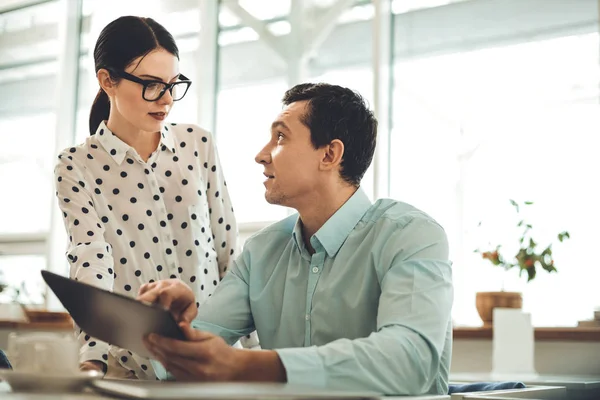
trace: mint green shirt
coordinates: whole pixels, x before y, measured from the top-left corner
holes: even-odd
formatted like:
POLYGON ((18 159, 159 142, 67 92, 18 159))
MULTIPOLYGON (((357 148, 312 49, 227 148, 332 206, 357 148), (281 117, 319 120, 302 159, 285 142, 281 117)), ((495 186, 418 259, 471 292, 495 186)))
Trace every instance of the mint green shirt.
POLYGON ((247 240, 243 251, 210 299, 200 309, 193 327, 220 335, 231 344, 256 329, 262 349, 275 349, 284 365, 289 383, 343 390, 371 391, 389 395, 447 394, 452 342, 451 313, 453 294, 451 263, 448 259, 448 244, 445 232, 430 216, 407 204, 387 199, 372 204, 360 188, 309 240, 316 253, 311 255, 304 244, 298 215, 291 216, 259 232, 247 240))

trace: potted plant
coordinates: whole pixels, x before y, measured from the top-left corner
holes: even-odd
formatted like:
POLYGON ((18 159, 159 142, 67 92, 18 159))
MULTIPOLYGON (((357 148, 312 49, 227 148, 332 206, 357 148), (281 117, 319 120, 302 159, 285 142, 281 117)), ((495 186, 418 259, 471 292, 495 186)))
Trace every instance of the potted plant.
MULTIPOLYGON (((487 250, 476 249, 475 252, 481 254, 482 258, 501 268, 505 271, 516 268, 521 276, 526 273, 528 283, 535 278, 540 268, 551 273, 557 271, 554 262, 551 243, 542 249, 532 236, 531 231, 533 227, 521 217, 521 208, 529 206, 534 202, 526 201, 520 204, 513 200, 509 201, 515 209, 518 217, 517 227, 521 233, 518 239, 518 249, 514 255, 508 257, 501 253, 501 244, 487 250)), ((498 307, 505 308, 522 308, 522 293, 505 291, 503 281, 501 292, 477 292, 476 297, 476 308, 485 326, 491 324, 493 320, 493 309, 498 307)), ((558 241, 562 242, 571 236, 566 230, 557 234, 558 241)))

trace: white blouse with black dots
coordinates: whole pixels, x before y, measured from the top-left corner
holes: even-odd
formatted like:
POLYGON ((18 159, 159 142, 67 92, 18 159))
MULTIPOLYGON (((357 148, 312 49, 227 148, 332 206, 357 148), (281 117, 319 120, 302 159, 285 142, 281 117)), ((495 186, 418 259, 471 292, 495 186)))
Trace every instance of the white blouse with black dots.
MULTIPOLYGON (((66 253, 69 261, 71 278, 135 298, 142 284, 162 279, 177 278, 189 285, 195 293, 199 306, 211 295, 237 254, 237 228, 230 200, 214 143, 211 134, 194 125, 170 124, 163 125, 159 147, 146 162, 137 154, 136 150, 122 141, 102 123, 96 133, 79 146, 69 148, 61 152, 55 171, 58 201, 69 238, 69 245, 66 253)), ((133 372, 139 379, 155 379, 154 371, 149 361, 128 351, 91 338, 76 327, 76 334, 81 343, 80 362, 91 360, 107 360, 109 352, 125 368, 133 372)))

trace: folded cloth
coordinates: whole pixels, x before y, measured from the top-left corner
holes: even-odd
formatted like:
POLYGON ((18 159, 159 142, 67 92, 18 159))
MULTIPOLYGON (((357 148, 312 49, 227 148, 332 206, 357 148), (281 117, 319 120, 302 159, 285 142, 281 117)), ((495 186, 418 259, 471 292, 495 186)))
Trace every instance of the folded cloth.
POLYGON ((459 393, 479 392, 496 390, 519 389, 527 387, 521 382, 509 382, 483 382, 463 384, 450 384, 448 394, 459 393))
POLYGON ((0 351, 0 369, 12 369, 12 367, 5 353, 1 350, 0 351))

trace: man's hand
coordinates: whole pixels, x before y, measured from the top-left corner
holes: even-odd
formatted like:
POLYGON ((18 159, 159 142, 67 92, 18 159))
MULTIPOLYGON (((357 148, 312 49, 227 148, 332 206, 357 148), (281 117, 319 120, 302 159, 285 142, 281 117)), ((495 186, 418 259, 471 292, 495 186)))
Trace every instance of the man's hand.
POLYGON ((142 285, 139 291, 137 300, 152 303, 158 303, 171 312, 177 322, 191 322, 196 316, 198 312, 196 304, 196 300, 194 294, 190 288, 180 280, 174 279, 169 279, 142 285))
POLYGON ((155 334, 150 335, 144 339, 147 348, 178 381, 239 381, 286 382, 286 376, 285 369, 276 351, 260 351, 236 349, 228 345, 221 337, 205 332, 192 329, 188 323, 182 321, 179 325, 187 340, 183 341, 165 338, 155 334))
POLYGON ((95 361, 91 360, 90 361, 86 361, 82 362, 79 366, 80 371, 98 371, 105 375, 106 371, 106 364, 103 363, 99 361, 95 361))
POLYGON ((183 322, 179 324, 188 341, 182 341, 165 338, 155 334, 149 335, 145 341, 145 345, 155 356, 158 361, 179 381, 236 381, 239 374, 238 349, 229 346, 221 337, 205 332, 192 329, 188 323, 183 322))

